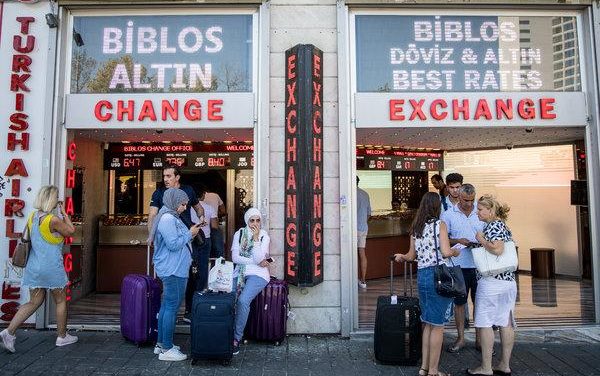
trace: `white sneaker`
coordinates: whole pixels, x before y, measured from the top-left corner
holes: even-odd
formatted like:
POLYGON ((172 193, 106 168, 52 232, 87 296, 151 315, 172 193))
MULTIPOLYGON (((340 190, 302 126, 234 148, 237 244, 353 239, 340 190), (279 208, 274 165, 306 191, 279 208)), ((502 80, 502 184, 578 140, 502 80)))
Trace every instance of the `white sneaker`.
POLYGON ((0 332, 0 339, 1 337, 3 347, 8 351, 14 354, 15 350, 14 344, 15 345, 16 336, 12 335, 10 335, 7 329, 4 329, 4 330, 0 332))
POLYGON ((182 353, 181 351, 174 346, 174 347, 173 347, 167 351, 163 352, 158 355, 159 360, 166 361, 183 361, 187 359, 187 355, 182 353))
MULTIPOLYGON (((153 351, 155 355, 158 355, 165 352, 165 351, 161 346, 157 344, 154 348, 154 351, 153 351)), ((173 348, 177 348, 175 349, 180 350, 180 347, 176 345, 173 345, 173 348)))
POLYGON ((77 336, 73 336, 67 333, 66 333, 65 337, 57 337, 56 342, 56 346, 62 347, 60 346, 66 346, 77 342, 78 341, 78 337, 77 336))
POLYGON ((367 288, 367 286, 366 282, 360 281, 358 283, 360 288, 365 289, 367 288))

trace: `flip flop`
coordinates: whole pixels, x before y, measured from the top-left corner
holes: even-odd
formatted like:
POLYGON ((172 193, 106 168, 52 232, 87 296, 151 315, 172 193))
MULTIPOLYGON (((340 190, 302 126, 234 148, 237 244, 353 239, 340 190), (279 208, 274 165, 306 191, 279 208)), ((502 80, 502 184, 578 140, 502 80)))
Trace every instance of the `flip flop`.
POLYGON ((464 346, 465 345, 459 346, 455 344, 454 344, 447 347, 446 351, 450 353, 459 353, 459 352, 464 346))
POLYGON ((466 369, 466 373, 467 375, 478 376, 491 376, 494 374, 488 374, 472 372, 471 373, 470 369, 466 369))
POLYGON ((505 372, 501 370, 495 369, 493 369, 493 371, 494 375, 503 376, 511 376, 511 372, 505 372))
POLYGON ((418 375, 421 376, 428 376, 428 370, 423 368, 420 368, 418 372, 418 375))

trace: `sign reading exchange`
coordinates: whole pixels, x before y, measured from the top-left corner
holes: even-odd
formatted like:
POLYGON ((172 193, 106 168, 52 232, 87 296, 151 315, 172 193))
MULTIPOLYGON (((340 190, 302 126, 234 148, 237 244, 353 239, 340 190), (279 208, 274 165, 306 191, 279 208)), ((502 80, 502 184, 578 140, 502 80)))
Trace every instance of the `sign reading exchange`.
POLYGON ((355 19, 356 29, 356 71, 358 92, 507 92, 581 91, 581 82, 575 17, 525 16, 415 16, 381 15, 357 15, 355 19))

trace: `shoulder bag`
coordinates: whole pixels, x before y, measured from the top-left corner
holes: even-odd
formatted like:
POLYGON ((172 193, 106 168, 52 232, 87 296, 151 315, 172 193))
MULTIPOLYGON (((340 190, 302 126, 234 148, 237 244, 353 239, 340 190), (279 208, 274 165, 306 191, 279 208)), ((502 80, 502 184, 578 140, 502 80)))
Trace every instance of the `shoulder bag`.
POLYGON ((463 274, 460 266, 455 266, 451 258, 452 267, 445 264, 440 264, 439 252, 441 252, 438 246, 436 230, 437 228, 437 223, 435 221, 433 235, 434 239, 437 265, 434 268, 434 285, 438 295, 449 298, 466 297, 466 287, 463 274))
POLYGON ((499 255, 495 255, 486 250, 484 247, 478 247, 472 249, 473 258, 477 269, 483 277, 492 276, 506 272, 513 272, 517 270, 518 264, 518 258, 514 241, 506 241, 504 244, 504 251, 499 255))
POLYGON ((14 251, 11 262, 13 266, 23 268, 26 266, 31 248, 30 229, 31 224, 33 215, 33 212, 27 220, 25 228, 14 251))

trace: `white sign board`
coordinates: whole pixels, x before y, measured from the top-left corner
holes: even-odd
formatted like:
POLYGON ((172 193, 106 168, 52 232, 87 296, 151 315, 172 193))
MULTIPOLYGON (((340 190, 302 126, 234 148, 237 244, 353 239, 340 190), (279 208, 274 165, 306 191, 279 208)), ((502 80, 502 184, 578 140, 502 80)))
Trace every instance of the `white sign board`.
POLYGON ((252 128, 254 124, 254 102, 252 93, 191 93, 187 94, 171 93, 164 94, 71 94, 66 97, 66 120, 65 124, 68 129, 187 129, 210 128, 214 129, 229 128, 252 128))
MULTIPOLYGON (((28 301, 28 290, 21 287, 22 270, 13 268, 9 260, 25 223, 25 218, 33 209, 32 205, 43 180, 44 162, 49 157, 43 155, 45 139, 50 128, 51 116, 46 116, 52 106, 52 95, 47 93, 52 87, 52 72, 49 76, 49 62, 53 67, 54 58, 48 54, 51 48, 50 30, 47 25, 44 16, 49 10, 48 2, 44 1, 34 4, 25 4, 18 2, 0 2, 0 93, 0 118, 3 125, 0 131, 0 139, 4 140, 0 159, 0 194, 4 208, 0 224, 0 274, 2 282, 2 294, 0 300, 0 322, 9 322, 22 304, 28 301)), ((35 322, 35 316, 31 316, 27 322, 35 322)))
POLYGON ((500 126, 587 126, 588 116, 585 94, 580 92, 542 92, 532 93, 516 92, 470 93, 356 93, 355 100, 356 128, 406 127, 477 127, 500 126))

